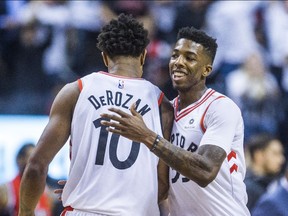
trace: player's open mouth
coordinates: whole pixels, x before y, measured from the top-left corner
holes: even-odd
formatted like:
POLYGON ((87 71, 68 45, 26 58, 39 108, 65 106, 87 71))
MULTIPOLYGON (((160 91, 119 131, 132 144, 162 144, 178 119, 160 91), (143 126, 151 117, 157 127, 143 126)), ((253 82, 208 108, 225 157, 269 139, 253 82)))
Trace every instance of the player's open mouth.
POLYGON ((184 77, 185 76, 187 75, 183 72, 179 71, 174 71, 172 74, 172 78, 175 79, 180 79, 184 77))

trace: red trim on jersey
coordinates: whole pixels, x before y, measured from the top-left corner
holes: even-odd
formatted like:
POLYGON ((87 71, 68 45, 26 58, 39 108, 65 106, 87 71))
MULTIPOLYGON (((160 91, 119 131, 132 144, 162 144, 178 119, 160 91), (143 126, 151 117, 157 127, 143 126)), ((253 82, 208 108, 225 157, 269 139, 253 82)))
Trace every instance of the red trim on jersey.
POLYGON ((235 151, 232 150, 228 155, 227 157, 228 161, 232 160, 230 159, 234 157, 236 160, 236 156, 237 156, 235 151))
POLYGON ((187 115, 195 109, 204 103, 212 94, 216 92, 216 91, 212 89, 205 95, 206 96, 202 98, 204 99, 202 99, 196 104, 194 106, 190 107, 189 108, 185 110, 185 109, 178 115, 177 116, 177 111, 179 106, 178 101, 179 96, 175 99, 174 104, 175 108, 174 113, 176 123, 178 120, 179 122, 179 120, 187 115))
POLYGON ((162 91, 161 93, 158 100, 158 105, 159 107, 162 102, 164 97, 164 93, 162 91))
POLYGON ((233 167, 230 167, 230 174, 234 172, 234 171, 237 172, 238 171, 238 167, 235 163, 231 166, 233 167))
POLYGON ((206 114, 206 113, 208 110, 208 109, 212 103, 213 102, 218 99, 223 98, 225 98, 225 96, 220 96, 218 97, 212 101, 211 102, 207 107, 202 116, 200 121, 200 125, 203 132, 204 134, 206 130, 206 129, 204 125, 204 118, 206 114))
POLYGON ((142 80, 143 80, 145 79, 138 77, 140 78, 134 77, 129 77, 113 74, 111 74, 107 72, 101 71, 97 72, 99 73, 110 76, 115 77, 126 79, 142 80))
POLYGON ((76 80, 78 81, 78 86, 80 91, 82 91, 83 88, 83 84, 81 79, 76 80))
MULTIPOLYGON (((229 161, 233 158, 235 158, 236 160, 237 156, 236 152, 232 150, 227 156, 227 160, 229 161)), ((230 174, 234 172, 234 171, 237 172, 238 170, 238 165, 234 163, 233 164, 230 168, 230 174)))
POLYGON ((60 215, 61 216, 65 216, 68 211, 72 211, 75 209, 70 206, 68 206, 64 208, 64 209, 60 215))

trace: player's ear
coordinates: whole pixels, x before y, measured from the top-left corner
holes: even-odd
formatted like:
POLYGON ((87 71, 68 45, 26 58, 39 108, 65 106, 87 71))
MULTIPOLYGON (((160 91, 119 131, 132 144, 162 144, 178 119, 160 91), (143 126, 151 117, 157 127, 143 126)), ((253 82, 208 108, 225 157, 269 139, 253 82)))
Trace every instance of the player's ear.
POLYGON ((206 65, 202 73, 202 76, 205 77, 209 76, 211 74, 212 70, 212 65, 208 65, 210 64, 206 65))
POLYGON ((108 66, 108 57, 106 53, 102 52, 101 51, 102 58, 104 63, 107 68, 108 66))
POLYGON ((146 48, 140 56, 140 62, 142 66, 144 65, 147 52, 146 48))

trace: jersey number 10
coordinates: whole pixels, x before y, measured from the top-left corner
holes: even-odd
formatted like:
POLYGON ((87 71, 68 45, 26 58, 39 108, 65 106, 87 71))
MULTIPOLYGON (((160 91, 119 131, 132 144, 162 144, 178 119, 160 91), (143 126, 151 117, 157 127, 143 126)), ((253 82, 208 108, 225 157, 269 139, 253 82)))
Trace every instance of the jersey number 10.
MULTIPOLYGON (((140 149, 140 143, 136 142, 133 141, 132 144, 130 153, 127 159, 123 161, 120 161, 117 156, 117 151, 119 140, 120 135, 116 134, 112 134, 109 147, 109 157, 114 167, 118 169, 126 169, 132 166, 135 162, 138 156, 140 149)), ((95 164, 98 165, 103 165, 104 161, 105 152, 106 152, 108 133, 109 133, 105 128, 107 127, 100 124, 101 120, 105 120, 104 119, 104 118, 100 118, 93 121, 95 128, 100 128, 100 132, 97 151, 96 156, 95 164)), ((105 119, 106 120, 109 121, 109 119, 105 119)))

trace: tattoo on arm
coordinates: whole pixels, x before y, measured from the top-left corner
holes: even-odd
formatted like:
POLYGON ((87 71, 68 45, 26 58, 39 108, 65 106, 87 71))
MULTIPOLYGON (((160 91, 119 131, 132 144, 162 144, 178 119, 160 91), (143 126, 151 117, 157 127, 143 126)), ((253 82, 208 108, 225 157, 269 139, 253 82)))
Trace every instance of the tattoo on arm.
POLYGON ((162 138, 155 149, 154 152, 157 156, 163 160, 166 164, 180 173, 185 176, 199 184, 201 186, 205 186, 213 180, 216 176, 222 163, 226 156, 225 151, 219 147, 210 145, 205 145, 202 149, 200 155, 200 150, 198 153, 194 152, 190 152, 178 147, 173 145, 166 140, 162 138), (213 148, 213 151, 208 150, 209 148, 213 148))

